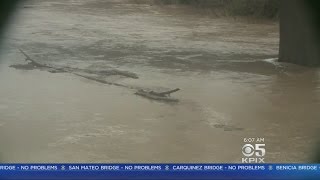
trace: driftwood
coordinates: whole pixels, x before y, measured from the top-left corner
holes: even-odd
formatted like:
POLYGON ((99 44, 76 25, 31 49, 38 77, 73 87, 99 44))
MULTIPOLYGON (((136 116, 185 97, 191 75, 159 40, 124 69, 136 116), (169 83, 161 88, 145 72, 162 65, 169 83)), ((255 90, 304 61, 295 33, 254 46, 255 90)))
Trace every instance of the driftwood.
POLYGON ((41 64, 37 62, 28 56, 23 50, 19 48, 19 51, 27 58, 24 60, 29 61, 31 61, 27 64, 31 64, 29 65, 39 68, 48 68, 48 71, 52 73, 65 72, 69 72, 66 68, 62 68, 54 67, 44 64, 41 64))
POLYGON ((19 51, 27 58, 24 60, 28 61, 26 60, 32 60, 23 50, 19 48, 19 51))
MULTIPOLYGON (((55 67, 45 64, 41 64, 32 59, 31 57, 26 54, 23 50, 19 48, 19 51, 26 57, 25 61, 30 61, 29 64, 35 67, 42 68, 48 68, 48 71, 53 73, 66 72, 72 73, 76 75, 80 76, 77 72, 77 74, 74 73, 74 71, 80 71, 85 73, 103 75, 120 75, 126 77, 132 78, 134 79, 138 79, 138 76, 134 73, 114 69, 110 70, 98 70, 96 71, 87 69, 83 69, 68 67, 55 67)), ((85 78, 89 79, 92 77, 84 76, 85 78)), ((109 84, 102 80, 103 82, 101 83, 109 84)), ((95 78, 93 80, 97 81, 99 80, 95 78)))
POLYGON ((169 91, 161 92, 156 92, 152 91, 149 93, 155 94, 153 95, 164 96, 162 97, 166 96, 170 96, 170 94, 176 92, 180 90, 181 89, 177 88, 169 91))
POLYGON ((34 66, 38 67, 42 67, 53 68, 46 65, 41 64, 35 61, 28 56, 23 50, 19 48, 19 51, 27 58, 24 60, 28 61, 29 60, 34 66))

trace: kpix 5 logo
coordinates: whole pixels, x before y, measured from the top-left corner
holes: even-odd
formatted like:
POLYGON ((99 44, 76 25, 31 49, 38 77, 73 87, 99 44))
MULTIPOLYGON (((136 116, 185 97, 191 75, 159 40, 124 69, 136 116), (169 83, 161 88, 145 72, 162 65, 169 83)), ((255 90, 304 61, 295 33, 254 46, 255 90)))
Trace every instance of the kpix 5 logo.
POLYGON ((264 157, 266 153, 265 144, 261 142, 264 142, 264 138, 244 138, 244 142, 248 144, 244 144, 242 148, 242 153, 244 156, 242 159, 242 163, 265 163, 264 158, 264 157))

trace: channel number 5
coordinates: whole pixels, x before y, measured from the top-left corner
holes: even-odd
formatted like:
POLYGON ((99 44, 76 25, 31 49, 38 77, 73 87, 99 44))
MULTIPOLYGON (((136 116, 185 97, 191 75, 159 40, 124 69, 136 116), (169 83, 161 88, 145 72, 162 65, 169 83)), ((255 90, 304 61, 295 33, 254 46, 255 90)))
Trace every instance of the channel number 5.
POLYGON ((265 156, 266 151, 265 148, 265 144, 253 144, 256 146, 254 146, 251 144, 245 144, 242 148, 242 152, 244 156, 249 157, 253 155, 254 154, 256 155, 254 156, 261 157, 265 156))

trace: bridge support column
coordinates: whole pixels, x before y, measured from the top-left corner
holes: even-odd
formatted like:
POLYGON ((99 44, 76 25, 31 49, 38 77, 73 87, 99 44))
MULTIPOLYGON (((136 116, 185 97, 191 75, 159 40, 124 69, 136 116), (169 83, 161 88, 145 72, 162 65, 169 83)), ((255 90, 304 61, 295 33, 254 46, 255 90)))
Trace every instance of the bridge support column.
POLYGON ((279 61, 284 62, 288 62, 301 65, 310 66, 320 66, 320 32, 318 28, 317 19, 316 19, 319 14, 309 5, 312 5, 312 0, 280 0, 280 36, 279 57, 279 61))

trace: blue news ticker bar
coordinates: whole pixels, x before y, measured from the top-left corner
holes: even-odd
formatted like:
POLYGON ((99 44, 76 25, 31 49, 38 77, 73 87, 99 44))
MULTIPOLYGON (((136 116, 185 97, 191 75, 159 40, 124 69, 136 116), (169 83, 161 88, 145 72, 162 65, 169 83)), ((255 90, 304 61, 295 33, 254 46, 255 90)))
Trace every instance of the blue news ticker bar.
POLYGON ((240 177, 248 179, 264 178, 271 179, 276 179, 285 177, 289 179, 301 178, 306 179, 320 179, 320 164, 73 164, 64 163, 62 164, 0 164, 0 179, 44 179, 61 178, 65 179, 69 178, 80 177, 84 179, 126 179, 129 177, 144 179, 152 177, 152 179, 222 179, 234 179, 240 177))

